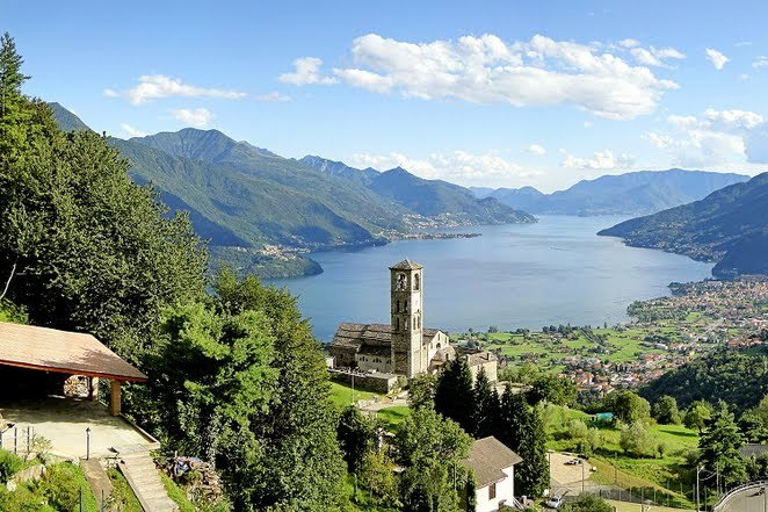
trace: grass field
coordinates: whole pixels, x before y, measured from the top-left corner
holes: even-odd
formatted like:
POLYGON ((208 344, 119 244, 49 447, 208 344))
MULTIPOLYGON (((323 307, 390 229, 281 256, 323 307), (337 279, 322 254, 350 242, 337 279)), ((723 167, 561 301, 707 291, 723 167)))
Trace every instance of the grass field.
POLYGON ((362 391, 357 389, 353 390, 352 388, 335 382, 331 382, 331 401, 336 405, 342 408, 360 400, 367 400, 372 398, 375 396, 383 396, 374 392, 362 391))
POLYGON ((395 406, 380 410, 376 413, 378 418, 386 422, 388 430, 393 431, 397 431, 400 425, 411 413, 410 407, 406 406, 395 406))

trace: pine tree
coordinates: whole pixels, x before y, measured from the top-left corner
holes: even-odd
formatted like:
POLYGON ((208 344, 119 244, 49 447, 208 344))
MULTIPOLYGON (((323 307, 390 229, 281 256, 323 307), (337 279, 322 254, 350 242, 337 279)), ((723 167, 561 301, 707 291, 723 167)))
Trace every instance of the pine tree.
POLYGON ((468 433, 473 434, 475 430, 475 408, 472 375, 465 358, 459 356, 454 360, 448 363, 445 370, 441 375, 435 390, 435 410, 445 417, 455 421, 468 433))
POLYGON ((699 441, 699 447, 700 453, 699 462, 710 471, 717 472, 721 475, 727 487, 732 487, 746 481, 747 476, 745 462, 738 450, 743 445, 743 439, 734 420, 734 415, 729 410, 727 404, 721 401, 709 419, 705 420, 705 426, 699 441))
POLYGON ((474 400, 474 430, 470 434, 479 439, 491 435, 498 416, 498 395, 488 379, 484 369, 481 369, 477 376, 473 390, 474 400))

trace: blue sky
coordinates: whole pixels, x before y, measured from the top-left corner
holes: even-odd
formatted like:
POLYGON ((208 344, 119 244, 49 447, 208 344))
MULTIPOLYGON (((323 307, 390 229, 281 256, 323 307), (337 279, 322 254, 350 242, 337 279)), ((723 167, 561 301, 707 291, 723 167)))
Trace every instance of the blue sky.
POLYGON ((569 186, 580 179, 638 169, 695 168, 753 174, 768 170, 768 33, 768 4, 760 1, 631 1, 365 2, 144 2, 0 0, 0 31, 10 31, 32 77, 26 92, 70 107, 93 128, 119 137, 179 129, 186 126, 217 129, 290 158, 312 153, 360 167, 389 168, 399 164, 426 178, 442 178, 465 185, 514 187, 532 185, 548 191, 569 186))

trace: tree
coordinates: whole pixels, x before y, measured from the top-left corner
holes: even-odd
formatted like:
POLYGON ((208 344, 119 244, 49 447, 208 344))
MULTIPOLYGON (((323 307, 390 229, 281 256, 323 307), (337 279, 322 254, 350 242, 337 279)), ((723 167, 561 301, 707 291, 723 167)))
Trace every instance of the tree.
POLYGON ((650 406, 649 402, 635 393, 630 391, 618 391, 612 393, 606 397, 606 406, 613 412, 617 419, 625 423, 630 424, 640 421, 646 421, 650 416, 650 406))
POLYGON ((546 435, 541 407, 530 406, 523 395, 515 394, 508 386, 501 398, 500 415, 495 429, 494 436, 515 452, 522 457, 523 461, 515 468, 515 485, 519 493, 533 497, 541 495, 549 483, 549 469, 546 448, 546 435))
POLYGON ((629 425, 624 425, 621 427, 620 442, 620 446, 628 455, 639 458, 650 457, 655 457, 659 455, 659 443, 644 423, 639 420, 629 425))
POLYGON ((570 406, 574 404, 578 395, 578 388, 572 380, 552 375, 544 374, 546 375, 540 375, 533 380, 532 388, 528 393, 529 402, 534 405, 544 400, 553 404, 570 406))
POLYGON ((239 496, 234 508, 253 509, 269 508, 281 503, 303 510, 336 510, 343 495, 344 463, 336 436, 337 416, 330 401, 328 378, 320 346, 312 336, 309 323, 301 317, 295 297, 285 290, 264 286, 252 275, 240 281, 231 269, 222 268, 213 284, 219 310, 232 314, 250 310, 264 312, 270 320, 270 332, 274 338, 275 355, 271 365, 278 374, 268 412, 252 425, 262 447, 260 452, 245 453, 234 471, 237 475, 230 479, 230 486, 239 496))
POLYGON ((350 473, 358 473, 362 466, 363 460, 367 454, 375 449, 376 445, 376 435, 375 426, 372 421, 364 417, 358 409, 354 406, 349 406, 342 412, 337 429, 337 437, 350 473))
POLYGON ((743 441, 734 420, 734 415, 729 410, 727 404, 721 401, 709 419, 705 420, 705 426, 699 440, 699 448, 700 452, 699 463, 711 471, 717 471, 722 477, 726 487, 731 487, 745 482, 747 477, 745 462, 738 450, 742 445, 743 441))
POLYGON ((359 474, 360 484, 363 488, 367 489, 371 497, 373 505, 379 507, 398 507, 400 504, 398 492, 398 483, 395 473, 395 466, 393 462, 384 450, 373 450, 365 453, 361 465, 359 474))
POLYGON ((435 404, 435 392, 437 383, 437 379, 434 375, 424 374, 415 377, 411 380, 408 386, 408 402, 411 408, 416 409, 425 408, 434 408, 435 404))
POLYGON ((567 502, 563 508, 563 512, 613 512, 613 508, 608 502, 597 496, 588 494, 583 494, 573 501, 567 502))
POLYGON ((486 437, 492 434, 499 415, 499 399, 498 394, 491 384, 485 372, 482 367, 477 376, 473 390, 473 402, 474 406, 473 417, 473 423, 474 427, 471 433, 477 438, 481 438, 486 437))
POLYGON ((445 418, 429 408, 415 410, 403 423, 396 437, 397 461, 405 469, 401 479, 401 499, 405 512, 459 512, 460 488, 467 479, 467 471, 461 462, 468 456, 471 439, 456 422, 445 418))
POLYGON ((661 424, 670 424, 679 425, 681 422, 681 416, 678 408, 676 399, 668 395, 660 397, 653 407, 653 417, 661 424))
POLYGON ((474 399, 472 375, 465 358, 459 356, 454 360, 449 362, 439 378, 435 391, 435 410, 444 416, 455 421, 468 433, 474 433, 474 399))
POLYGON ((569 424, 569 436, 574 441, 576 450, 588 456, 592 454, 602 443, 602 436, 600 432, 597 428, 589 428, 582 420, 574 419, 569 424))
POLYGON ((683 419, 684 424, 688 429, 697 430, 701 434, 707 420, 711 417, 712 411, 712 406, 707 402, 703 400, 698 400, 691 403, 683 419))

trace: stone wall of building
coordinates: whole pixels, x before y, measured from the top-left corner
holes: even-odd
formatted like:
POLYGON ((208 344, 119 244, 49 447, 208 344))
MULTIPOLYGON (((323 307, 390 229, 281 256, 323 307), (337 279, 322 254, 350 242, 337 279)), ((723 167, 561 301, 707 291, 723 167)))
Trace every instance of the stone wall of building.
POLYGON ((368 374, 353 372, 344 372, 333 370, 329 371, 331 380, 350 386, 351 386, 354 378, 354 385, 355 389, 386 394, 390 393, 398 387, 398 376, 386 373, 368 374))

